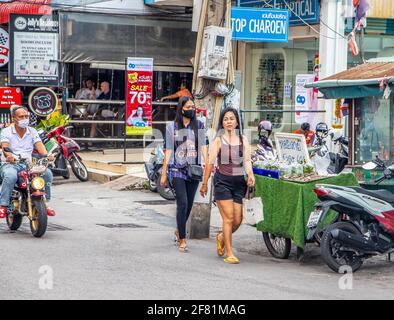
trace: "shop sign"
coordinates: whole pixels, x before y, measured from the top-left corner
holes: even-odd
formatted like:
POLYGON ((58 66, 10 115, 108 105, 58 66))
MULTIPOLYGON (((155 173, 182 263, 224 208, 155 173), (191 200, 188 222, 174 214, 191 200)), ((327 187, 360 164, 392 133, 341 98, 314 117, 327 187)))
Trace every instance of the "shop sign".
POLYGON ((0 68, 6 65, 9 61, 9 35, 7 31, 1 28, 0 29, 0 68))
POLYGON ((38 88, 32 91, 29 96, 28 103, 30 110, 35 114, 39 116, 43 116, 44 117, 49 115, 54 112, 58 104, 58 99, 56 93, 52 90, 48 88, 42 87, 44 88, 38 88))
POLYGON ((22 103, 22 94, 20 89, 18 88, 0 87, 0 108, 9 108, 13 105, 21 105, 22 103))
POLYGON ((153 75, 153 58, 127 58, 126 63, 127 76, 126 83, 126 135, 137 135, 152 134, 152 97, 153 75))
MULTIPOLYGON (((295 101, 295 109, 298 111, 306 111, 317 110, 317 94, 315 94, 312 88, 305 88, 305 85, 314 81, 315 76, 312 74, 308 74, 302 75, 296 75, 295 101)), ((308 122, 309 116, 308 112, 295 112, 295 122, 299 124, 306 122, 308 122)))
POLYGON ((278 155, 280 161, 283 161, 287 163, 297 163, 304 161, 309 162, 310 160, 306 142, 305 136, 301 134, 283 133, 277 132, 279 133, 275 133, 275 137, 276 147, 278 155))
POLYGON ((236 8, 232 8, 231 15, 232 40, 264 42, 288 42, 289 20, 289 13, 287 10, 267 9, 256 9, 236 8))
POLYGON ((56 15, 38 15, 16 14, 10 14, 10 41, 11 45, 10 52, 10 57, 9 76, 11 85, 20 86, 58 86, 59 82, 59 67, 58 63, 59 53, 58 49, 59 29, 59 23, 56 15))
POLYGON ((290 25, 304 25, 304 21, 310 24, 315 24, 319 23, 320 19, 319 12, 319 0, 238 0, 238 6, 243 7, 254 7, 258 8, 267 7, 274 7, 275 3, 277 9, 288 9, 290 12, 290 25))

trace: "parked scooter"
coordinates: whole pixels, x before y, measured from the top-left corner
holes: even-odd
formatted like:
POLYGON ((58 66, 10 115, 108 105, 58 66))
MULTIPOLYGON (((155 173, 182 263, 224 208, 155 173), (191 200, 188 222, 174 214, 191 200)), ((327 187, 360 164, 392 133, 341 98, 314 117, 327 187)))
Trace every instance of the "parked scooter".
POLYGON ((174 200, 175 198, 174 191, 172 187, 172 183, 169 178, 168 184, 164 189, 160 184, 162 170, 164 158, 164 151, 161 145, 159 145, 152 151, 150 160, 145 163, 145 170, 147 174, 149 186, 150 191, 154 192, 158 192, 164 199, 169 200, 174 200))
POLYGON ((49 166, 54 175, 58 175, 62 176, 67 180, 70 176, 69 170, 67 164, 68 161, 74 174, 80 181, 85 182, 89 180, 88 171, 81 158, 78 154, 80 147, 77 142, 70 138, 63 135, 66 129, 70 128, 72 127, 59 126, 48 132, 44 131, 40 131, 39 133, 42 140, 47 149, 48 153, 53 155, 55 159, 54 163, 49 166))
MULTIPOLYGON (((325 229, 321 241, 321 255, 327 265, 336 272, 356 271, 360 268, 365 260, 376 255, 388 254, 394 251, 394 195, 386 190, 371 191, 360 187, 347 187, 328 185, 317 185, 314 191, 321 201, 315 205, 315 209, 311 214, 307 226, 309 230, 307 241, 313 237, 319 223, 323 221, 329 210, 334 210, 339 214, 340 220, 330 225, 325 229)), ((394 176, 394 164, 387 168, 381 160, 377 159, 363 166, 367 171, 379 167, 383 169, 383 175, 374 182, 379 183, 394 176)))
POLYGON ((328 126, 324 123, 319 123, 316 127, 315 140, 314 138, 313 147, 308 150, 311 158, 315 165, 318 174, 338 174, 342 172, 348 162, 348 140, 339 132, 329 132, 328 126), (334 144, 339 146, 338 152, 330 152, 327 145, 328 141, 328 136, 330 136, 331 140, 334 144))
POLYGON ((21 171, 19 174, 19 178, 12 192, 10 204, 7 210, 7 214, 6 219, 9 229, 14 231, 19 229, 25 216, 30 220, 30 226, 31 232, 34 237, 42 237, 45 233, 47 229, 47 212, 45 202, 45 182, 43 176, 48 165, 48 158, 40 158, 34 166, 26 159, 17 154, 13 153, 10 148, 5 148, 4 151, 14 154, 17 159, 17 163, 26 166, 26 170, 21 171))

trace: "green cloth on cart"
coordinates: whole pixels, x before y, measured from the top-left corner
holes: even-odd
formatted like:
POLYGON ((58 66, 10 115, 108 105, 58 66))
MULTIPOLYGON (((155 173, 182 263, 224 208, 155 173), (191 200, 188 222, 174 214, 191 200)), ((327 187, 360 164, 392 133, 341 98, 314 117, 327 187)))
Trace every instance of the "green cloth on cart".
MULTIPOLYGON (((263 200, 264 220, 257 225, 257 230, 271 233, 278 236, 282 236, 291 239, 295 245, 303 249, 305 245, 305 241, 307 233, 306 225, 310 215, 314 208, 314 204, 319 200, 313 191, 316 184, 328 184, 344 186, 359 186, 358 181, 352 172, 311 182, 301 183, 273 179, 264 176, 256 175, 256 196, 260 196, 263 200)), ((333 221, 336 215, 331 214, 329 222, 333 221)), ((328 222, 326 218, 324 222, 328 222)))

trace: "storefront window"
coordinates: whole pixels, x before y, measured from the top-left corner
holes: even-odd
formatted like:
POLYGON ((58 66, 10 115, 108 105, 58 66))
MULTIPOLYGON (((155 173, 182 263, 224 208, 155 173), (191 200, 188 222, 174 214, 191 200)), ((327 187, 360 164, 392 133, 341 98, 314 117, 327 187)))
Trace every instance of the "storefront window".
MULTIPOLYGON (((293 40, 286 43, 248 43, 246 49, 246 59, 243 122, 246 129, 252 130, 252 141, 256 139, 255 131, 259 121, 266 119, 272 122, 274 127, 274 131, 289 132, 299 128, 300 124, 295 122, 295 87, 297 75, 314 74, 315 58, 318 51, 319 43, 317 38, 293 40)), ((323 113, 318 113, 311 115, 314 118, 322 117, 323 113)))
POLYGON ((381 99, 377 97, 367 97, 369 98, 355 99, 355 118, 354 123, 355 131, 354 136, 356 137, 355 142, 355 164, 359 165, 372 160, 378 156, 379 158, 388 162, 392 161, 394 154, 393 149, 394 145, 392 137, 393 137, 393 119, 394 114, 391 110, 393 106, 393 98, 389 99, 381 99))

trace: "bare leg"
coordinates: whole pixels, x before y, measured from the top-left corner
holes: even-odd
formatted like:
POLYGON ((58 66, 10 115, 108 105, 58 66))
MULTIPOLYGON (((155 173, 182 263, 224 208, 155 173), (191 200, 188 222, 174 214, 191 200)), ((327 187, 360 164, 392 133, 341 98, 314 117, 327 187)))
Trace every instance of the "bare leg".
POLYGON ((233 220, 234 222, 234 210, 233 201, 231 200, 221 200, 217 202, 223 221, 223 230, 222 230, 227 257, 234 257, 232 246, 233 220))
POLYGON ((92 123, 90 133, 90 138, 95 138, 97 134, 97 123, 92 123))
POLYGON ((233 209, 234 215, 232 232, 234 233, 240 226, 242 222, 243 216, 243 208, 242 204, 239 204, 234 202, 233 205, 233 209))

